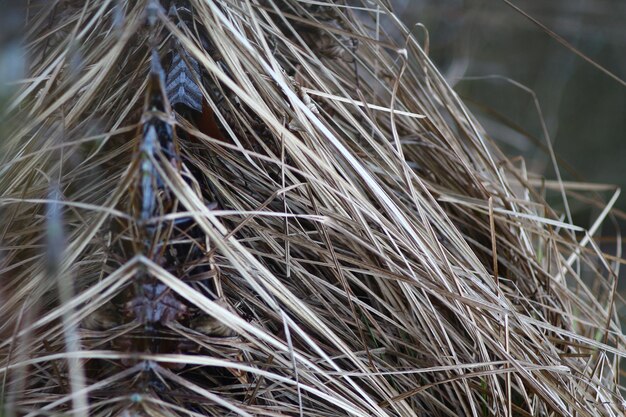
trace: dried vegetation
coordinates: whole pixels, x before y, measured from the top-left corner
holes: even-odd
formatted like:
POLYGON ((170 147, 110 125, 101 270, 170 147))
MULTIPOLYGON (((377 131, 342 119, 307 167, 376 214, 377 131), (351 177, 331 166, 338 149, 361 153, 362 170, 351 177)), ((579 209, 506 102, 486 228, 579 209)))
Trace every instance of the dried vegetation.
MULTIPOLYGON (((588 231, 574 225, 544 203, 541 181, 527 173, 523 161, 506 159, 442 78, 414 36, 380 3, 256 0, 174 1, 30 1, 26 39, 28 73, 10 103, 0 162, 0 245, 0 370, 5 415, 246 416, 612 416, 623 415, 618 375, 624 339, 615 314, 616 259, 602 255, 588 231), (398 46, 384 33, 380 18, 404 34, 407 43, 398 46)), ((543 183, 548 186, 568 194, 564 183, 543 183)), ((608 206, 595 226, 607 217, 608 206)))

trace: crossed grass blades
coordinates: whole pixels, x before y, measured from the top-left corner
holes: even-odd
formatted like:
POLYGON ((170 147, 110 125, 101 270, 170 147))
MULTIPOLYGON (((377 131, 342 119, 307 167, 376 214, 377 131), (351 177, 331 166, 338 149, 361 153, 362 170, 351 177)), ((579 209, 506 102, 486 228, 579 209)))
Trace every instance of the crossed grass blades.
POLYGON ((4 415, 183 416, 488 416, 623 416, 618 367, 624 340, 615 314, 618 260, 602 254, 591 237, 608 214, 613 197, 589 232, 568 222, 544 203, 541 186, 558 190, 566 199, 580 195, 580 186, 542 181, 526 171, 523 161, 506 159, 442 78, 415 38, 381 2, 214 1, 30 1, 24 18, 27 70, 6 109, 0 168, 1 212, 0 363, 4 415), (384 30, 390 27, 402 33, 407 42, 398 46, 384 30))

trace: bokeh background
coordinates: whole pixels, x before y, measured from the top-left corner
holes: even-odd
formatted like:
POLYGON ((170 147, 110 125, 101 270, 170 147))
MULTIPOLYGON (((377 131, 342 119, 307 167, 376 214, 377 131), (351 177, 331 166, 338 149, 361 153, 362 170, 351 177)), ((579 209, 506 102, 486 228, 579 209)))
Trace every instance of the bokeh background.
MULTIPOLYGON (((543 173, 549 179, 555 179, 554 171, 547 155, 531 141, 504 128, 490 112, 496 112, 545 143, 538 115, 531 95, 501 79, 470 79, 474 77, 494 76, 506 77, 532 89, 538 98, 553 146, 560 159, 560 168, 565 180, 583 180, 615 184, 626 190, 626 88, 574 54, 501 0, 392 0, 395 9, 409 26, 419 22, 427 27, 430 35, 430 56, 474 111, 490 133, 505 149, 508 155, 523 155, 532 171, 543 173)), ((622 79, 626 79, 626 0, 513 0, 514 4, 564 38, 575 47, 622 79)), ((576 213, 579 221, 586 222, 593 213, 576 213)), ((617 203, 620 210, 626 210, 626 197, 621 197, 617 203)))

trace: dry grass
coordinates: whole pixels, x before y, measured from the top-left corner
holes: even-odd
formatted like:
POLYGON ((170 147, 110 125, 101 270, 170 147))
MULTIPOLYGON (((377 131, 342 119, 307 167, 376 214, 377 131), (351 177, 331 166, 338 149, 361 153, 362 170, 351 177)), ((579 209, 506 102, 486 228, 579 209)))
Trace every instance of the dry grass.
POLYGON ((177 17, 147 1, 33 2, 27 26, 28 73, 10 107, 10 133, 2 144, 0 172, 1 200, 0 368, 5 415, 289 416, 403 416, 424 415, 615 416, 624 414, 618 378, 624 339, 615 312, 617 260, 602 255, 591 237, 608 214, 613 198, 590 231, 572 224, 542 201, 542 186, 570 195, 567 183, 543 183, 526 172, 523 162, 504 157, 437 71, 416 39, 380 3, 317 5, 294 1, 190 0, 194 24, 177 24, 177 17), (163 94, 157 63, 167 66, 173 45, 188 51, 187 64, 198 63, 204 113, 172 109, 167 101, 155 110, 146 96, 163 94), (397 26, 406 36, 406 45, 394 45, 379 22, 397 26), (162 139, 174 128, 172 150, 146 133, 152 125, 162 139), (144 295, 143 311, 128 306, 144 295), (162 311, 159 319, 146 319, 149 309, 162 311), (143 294, 161 287, 161 296, 143 294))

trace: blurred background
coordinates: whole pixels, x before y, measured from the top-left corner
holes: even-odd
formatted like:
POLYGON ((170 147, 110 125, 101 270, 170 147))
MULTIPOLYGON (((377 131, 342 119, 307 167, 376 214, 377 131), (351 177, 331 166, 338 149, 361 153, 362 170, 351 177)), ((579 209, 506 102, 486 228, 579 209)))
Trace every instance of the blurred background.
MULTIPOLYGON (((490 76, 506 77, 531 89, 538 98, 553 146, 560 159, 559 164, 564 180, 579 180, 615 184, 626 190, 626 88, 567 49, 530 21, 501 0, 392 0, 394 7, 408 26, 418 23, 425 25, 430 34, 430 56, 450 82, 509 156, 520 155, 525 157, 530 170, 542 173, 549 179, 556 179, 548 155, 526 138, 504 127, 500 121, 505 120, 520 127, 545 145, 540 122, 531 94, 502 79, 472 79, 490 76)), ((575 47, 622 79, 626 80, 626 0, 513 0, 514 4, 564 38, 575 47)), ((592 213, 574 213, 580 223, 587 223, 592 213)), ((617 203, 620 210, 626 210, 626 197, 621 197, 617 203)))

